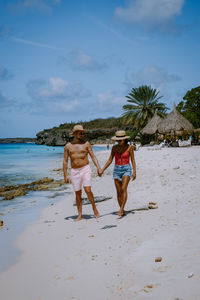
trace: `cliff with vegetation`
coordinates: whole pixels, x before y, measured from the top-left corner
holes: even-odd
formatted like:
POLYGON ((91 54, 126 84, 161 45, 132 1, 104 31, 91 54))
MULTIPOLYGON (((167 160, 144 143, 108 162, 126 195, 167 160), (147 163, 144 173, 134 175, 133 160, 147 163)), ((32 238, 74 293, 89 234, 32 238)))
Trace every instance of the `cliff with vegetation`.
POLYGON ((68 141, 72 140, 72 132, 74 125, 78 124, 82 124, 83 128, 87 131, 85 137, 85 139, 90 141, 92 144, 99 143, 105 143, 110 142, 111 137, 114 136, 116 130, 121 129, 128 130, 127 126, 125 127, 122 123, 122 118, 109 118, 107 119, 97 119, 90 121, 86 122, 70 123, 61 124, 59 127, 55 127, 51 129, 46 129, 38 133, 37 134, 36 144, 43 144, 53 146, 61 146, 65 145, 68 141))

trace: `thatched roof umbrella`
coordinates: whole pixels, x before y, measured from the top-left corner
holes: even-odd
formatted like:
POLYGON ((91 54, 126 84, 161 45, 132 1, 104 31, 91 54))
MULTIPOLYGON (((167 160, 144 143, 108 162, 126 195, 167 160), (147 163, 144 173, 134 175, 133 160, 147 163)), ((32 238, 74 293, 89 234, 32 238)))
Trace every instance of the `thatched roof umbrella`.
POLYGON ((162 119, 157 113, 156 111, 154 115, 152 118, 147 124, 140 132, 143 134, 153 135, 154 134, 158 131, 158 125, 162 120, 162 119))
POLYGON ((198 129, 194 129, 194 133, 200 133, 200 128, 196 128, 198 129))
POLYGON ((159 133, 166 134, 170 134, 174 135, 179 132, 179 134, 182 130, 182 132, 186 131, 189 133, 193 132, 194 129, 192 124, 178 112, 175 106, 172 112, 168 114, 166 118, 161 121, 158 125, 158 129, 159 133))

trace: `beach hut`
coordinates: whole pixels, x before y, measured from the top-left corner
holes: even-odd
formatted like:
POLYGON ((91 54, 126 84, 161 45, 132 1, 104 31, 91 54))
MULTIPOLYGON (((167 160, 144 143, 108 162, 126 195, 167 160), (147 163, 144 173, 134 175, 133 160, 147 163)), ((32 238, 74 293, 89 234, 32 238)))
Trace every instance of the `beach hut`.
POLYGON ((166 116, 158 125, 158 132, 162 134, 173 136, 175 137, 177 135, 184 135, 185 133, 189 134, 193 132, 194 129, 192 124, 177 111, 176 107, 175 105, 173 111, 166 116))
POLYGON ((200 128, 196 128, 198 129, 194 129, 194 133, 199 133, 200 135, 200 128))
POLYGON ((162 118, 157 114, 157 110, 152 118, 142 130, 140 131, 142 135, 143 134, 152 135, 157 133, 158 131, 158 125, 162 120, 162 118))

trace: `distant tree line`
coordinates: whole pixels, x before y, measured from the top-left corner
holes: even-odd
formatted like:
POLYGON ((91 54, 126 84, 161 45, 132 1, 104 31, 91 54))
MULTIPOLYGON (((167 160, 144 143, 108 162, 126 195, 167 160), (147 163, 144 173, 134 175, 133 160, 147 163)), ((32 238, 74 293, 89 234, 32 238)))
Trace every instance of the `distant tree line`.
MULTIPOLYGON (((126 130, 133 140, 138 133, 149 121, 153 116, 156 111, 162 117, 166 116, 168 108, 163 102, 160 102, 160 99, 164 96, 160 96, 158 90, 154 89, 150 86, 145 85, 137 88, 132 88, 131 92, 126 96, 127 100, 127 104, 123 106, 123 113, 121 117, 117 118, 99 118, 89 121, 82 121, 66 123, 62 124, 58 127, 55 127, 49 130, 66 129, 71 130, 75 124, 80 123, 87 129, 108 128, 120 128, 126 130)), ((181 114, 191 122, 195 128, 200 128, 200 86, 199 86, 188 91, 183 98, 183 100, 178 103, 177 108, 181 114)))

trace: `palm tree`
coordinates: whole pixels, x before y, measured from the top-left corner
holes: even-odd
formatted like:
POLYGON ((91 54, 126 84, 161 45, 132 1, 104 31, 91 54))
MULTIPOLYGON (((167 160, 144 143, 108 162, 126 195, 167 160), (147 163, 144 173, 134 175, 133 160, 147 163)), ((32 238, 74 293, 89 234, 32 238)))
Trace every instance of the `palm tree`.
POLYGON ((134 124, 135 129, 140 129, 144 127, 153 116, 156 110, 158 114, 158 115, 163 116, 165 115, 167 108, 164 103, 157 101, 163 96, 158 96, 159 92, 155 89, 152 89, 151 86, 148 86, 144 85, 146 86, 141 86, 137 88, 132 88, 131 93, 125 97, 129 99, 126 101, 130 103, 131 104, 124 105, 123 108, 124 111, 123 118, 125 124, 134 124))

